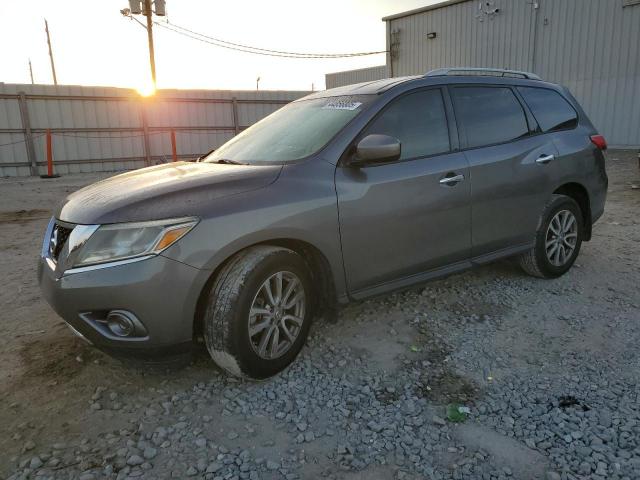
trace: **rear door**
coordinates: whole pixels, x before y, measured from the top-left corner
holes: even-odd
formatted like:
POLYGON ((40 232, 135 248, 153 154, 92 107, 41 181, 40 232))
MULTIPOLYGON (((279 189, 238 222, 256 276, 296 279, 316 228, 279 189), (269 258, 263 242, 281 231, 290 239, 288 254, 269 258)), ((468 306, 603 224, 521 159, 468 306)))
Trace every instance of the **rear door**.
MULTIPOLYGON (((604 167, 603 162, 596 162, 594 166, 594 148, 590 136, 597 132, 587 119, 583 128, 577 129, 579 122, 579 114, 572 104, 558 91, 548 88, 528 86, 518 86, 517 90, 536 119, 541 133, 552 140, 558 151, 557 166, 562 182, 580 179, 589 184, 592 183, 583 178, 588 175, 593 180, 593 174, 601 171, 604 167)), ((601 180, 603 175, 597 175, 601 180)), ((606 190, 606 185, 601 186, 606 190)))
POLYGON ((400 159, 395 162, 358 168, 348 167, 337 168, 335 177, 345 271, 350 292, 358 299, 358 291, 378 286, 383 289, 386 283, 443 266, 469 259, 470 250, 470 187, 468 165, 464 154, 452 151, 452 142, 449 134, 450 108, 441 88, 430 88, 405 94, 391 101, 383 111, 361 132, 356 141, 369 134, 387 134, 400 140, 402 152, 400 159))
POLYGON ((465 85, 450 87, 461 142, 465 155, 469 162, 472 187, 471 198, 472 232, 472 256, 476 257, 532 242, 539 216, 551 193, 557 176, 556 159, 558 152, 551 138, 538 134, 537 123, 514 89, 506 85, 465 85))

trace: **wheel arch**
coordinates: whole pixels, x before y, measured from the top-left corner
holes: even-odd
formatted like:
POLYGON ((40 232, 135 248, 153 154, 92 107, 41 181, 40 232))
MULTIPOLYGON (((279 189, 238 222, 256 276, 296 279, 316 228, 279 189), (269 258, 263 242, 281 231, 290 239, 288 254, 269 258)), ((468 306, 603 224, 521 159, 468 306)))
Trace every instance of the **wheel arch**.
POLYGON ((581 210, 583 218, 584 236, 583 241, 588 241, 591 239, 592 231, 592 221, 590 197, 586 188, 579 183, 574 182, 570 182, 562 185, 555 190, 552 194, 558 194, 565 195, 575 200, 578 204, 581 210))
POLYGON ((326 315, 331 319, 335 318, 338 306, 336 284, 333 271, 327 258, 320 249, 307 241, 291 238, 275 238, 261 241, 240 248, 229 255, 215 268, 202 288, 197 301, 193 322, 193 336, 194 340, 200 337, 203 331, 203 321, 208 294, 216 278, 229 260, 242 251, 260 245, 268 245, 286 248, 295 252, 302 257, 309 268, 318 300, 316 304, 316 317, 326 315))

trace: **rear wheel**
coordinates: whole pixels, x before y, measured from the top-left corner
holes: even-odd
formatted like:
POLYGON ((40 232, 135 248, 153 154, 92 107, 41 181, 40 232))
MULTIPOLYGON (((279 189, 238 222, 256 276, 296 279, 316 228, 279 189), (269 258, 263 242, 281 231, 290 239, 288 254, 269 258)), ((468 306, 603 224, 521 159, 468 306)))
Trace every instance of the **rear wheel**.
POLYGON ((525 271, 531 275, 543 278, 554 278, 562 275, 570 269, 578 255, 584 234, 582 211, 574 199, 564 195, 553 195, 542 214, 536 234, 534 248, 519 257, 520 264, 525 271))
POLYGON ((239 253, 228 262, 219 274, 210 292, 204 320, 204 338, 210 355, 219 366, 233 375, 261 379, 271 376, 281 371, 294 360, 304 344, 310 326, 313 301, 311 282, 307 265, 299 255, 288 249, 271 246, 256 246, 239 253))

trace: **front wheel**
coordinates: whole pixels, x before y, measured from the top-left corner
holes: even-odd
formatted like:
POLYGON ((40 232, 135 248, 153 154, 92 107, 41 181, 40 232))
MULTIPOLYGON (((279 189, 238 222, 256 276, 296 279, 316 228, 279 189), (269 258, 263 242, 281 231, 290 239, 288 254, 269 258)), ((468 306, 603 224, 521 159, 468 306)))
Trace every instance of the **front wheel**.
POLYGON ((584 233, 582 212, 578 204, 571 198, 567 196, 554 194, 542 213, 535 238, 535 245, 531 250, 520 256, 519 261, 522 268, 531 275, 543 278, 556 278, 567 272, 573 264, 579 253, 584 233))
POLYGON ((262 379, 272 376, 284 369, 295 359, 302 347, 308 334, 313 306, 311 282, 307 265, 299 255, 289 249, 265 245, 250 248, 236 255, 223 268, 216 279, 210 293, 204 319, 204 336, 208 351, 215 362, 226 371, 236 376, 262 379))

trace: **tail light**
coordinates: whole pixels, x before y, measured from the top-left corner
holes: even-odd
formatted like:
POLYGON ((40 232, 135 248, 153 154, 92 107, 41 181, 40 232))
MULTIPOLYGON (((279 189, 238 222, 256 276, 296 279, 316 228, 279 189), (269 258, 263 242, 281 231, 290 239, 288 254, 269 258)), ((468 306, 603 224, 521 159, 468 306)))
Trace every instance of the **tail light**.
POLYGON ((604 137, 604 136, 597 134, 598 135, 594 135, 590 136, 590 139, 593 144, 600 150, 606 150, 607 148, 607 143, 604 137))

